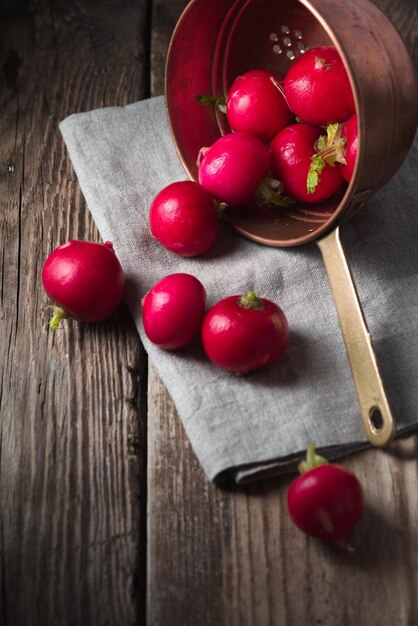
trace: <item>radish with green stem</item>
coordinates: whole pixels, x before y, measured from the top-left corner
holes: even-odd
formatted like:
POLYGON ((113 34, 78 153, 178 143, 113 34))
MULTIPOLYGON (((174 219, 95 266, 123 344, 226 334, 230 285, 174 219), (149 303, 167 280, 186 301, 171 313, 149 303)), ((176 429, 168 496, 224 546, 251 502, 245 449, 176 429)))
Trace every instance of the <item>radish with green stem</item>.
POLYGON ((339 171, 346 182, 350 182, 353 174, 358 152, 358 133, 357 116, 353 115, 346 123, 342 124, 337 123, 331 124, 327 127, 327 135, 321 135, 315 145, 317 151, 311 158, 311 163, 307 179, 307 183, 310 193, 314 193, 317 185, 320 179, 320 175, 326 164, 334 166, 338 163, 339 171))
POLYGON ((237 375, 241 375, 249 372, 275 363, 285 352, 288 342, 288 324, 285 314, 279 306, 267 299, 257 297, 252 290, 242 296, 237 295, 225 298, 209 309, 205 316, 202 327, 202 340, 204 349, 210 360, 219 366, 237 375))
POLYGON ((305 203, 318 203, 330 197, 341 187, 343 180, 339 167, 333 167, 325 161, 315 161, 311 158, 317 153, 317 143, 321 136, 321 130, 317 127, 309 124, 299 123, 287 127, 278 133, 272 142, 270 147, 272 175, 282 182, 285 192, 297 201, 305 203))
POLYGON ((54 301, 53 316, 50 322, 50 326, 53 330, 57 329, 62 319, 72 317, 83 322, 96 322, 108 317, 117 307, 121 302, 124 291, 124 274, 115 253, 111 242, 99 243, 85 241, 71 240, 57 248, 49 255, 42 269, 42 281, 45 292, 54 301))
POLYGON ((299 464, 300 476, 292 482, 288 492, 287 504, 289 513, 292 520, 302 531, 317 538, 336 543, 347 547, 346 538, 361 517, 363 509, 363 491, 360 483, 354 473, 338 464, 331 464, 323 457, 316 454, 314 443, 309 444, 306 459, 299 464))

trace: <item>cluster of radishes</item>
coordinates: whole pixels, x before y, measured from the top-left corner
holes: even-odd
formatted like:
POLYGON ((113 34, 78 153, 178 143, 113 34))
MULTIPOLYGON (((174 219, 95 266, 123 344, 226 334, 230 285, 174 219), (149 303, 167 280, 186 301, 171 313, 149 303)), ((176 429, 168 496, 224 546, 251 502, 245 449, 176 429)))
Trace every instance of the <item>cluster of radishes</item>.
POLYGON ((351 180, 357 156, 358 133, 354 99, 347 73, 336 49, 329 46, 310 49, 294 63, 284 79, 266 70, 252 70, 238 77, 231 86, 226 101, 205 97, 199 98, 206 103, 216 102, 226 114, 232 132, 220 137, 211 147, 203 147, 197 156, 198 172, 198 183, 184 181, 169 185, 158 194, 151 205, 150 216, 151 233, 168 249, 183 256, 194 256, 206 252, 216 241, 218 234, 218 213, 227 206, 241 206, 254 199, 260 204, 288 206, 296 201, 313 204, 323 201, 335 194, 345 181, 351 180))
POLYGON ((288 341, 288 325, 287 320, 281 308, 267 299, 259 298, 251 291, 243 295, 233 295, 219 301, 206 312, 206 291, 201 282, 195 277, 186 273, 177 273, 166 276, 150 289, 142 300, 144 329, 149 339, 161 348, 171 350, 182 348, 191 342, 200 333, 204 350, 211 361, 217 365, 237 375, 241 375, 276 362, 285 351, 288 341))
MULTIPOLYGON (((144 329, 149 339, 161 348, 173 350, 186 346, 201 332, 203 346, 209 358, 218 365, 238 375, 274 363, 285 351, 288 340, 288 325, 284 313, 277 305, 250 292, 242 296, 231 296, 221 300, 206 312, 206 295, 204 286, 196 277, 185 273, 176 273, 165 277, 152 287, 142 300, 144 329)), ((41 278, 46 292, 56 303, 50 324, 55 330, 63 318, 70 316, 85 322, 97 321, 106 317, 118 306, 124 291, 124 274, 110 242, 103 244, 72 240, 53 251, 44 264, 41 278)), ((353 473, 343 467, 327 463, 323 457, 318 457, 312 443, 308 449, 307 460, 299 465, 301 476, 291 484, 288 494, 288 508, 291 518, 298 527, 312 536, 346 546, 346 537, 361 516, 363 505, 363 495, 361 485, 353 473)))
MULTIPOLYGON (((152 287, 142 300, 144 329, 149 339, 161 348, 173 350, 186 346, 201 332, 202 344, 209 358, 216 364, 238 375, 274 363, 285 351, 288 340, 288 325, 284 313, 277 305, 250 292, 242 296, 231 296, 220 301, 206 312, 206 294, 204 286, 196 277, 185 273, 176 273, 165 277, 152 287)), ((70 316, 85 322, 97 321, 108 316, 120 304, 124 289, 124 274, 110 242, 103 244, 72 240, 53 251, 44 264, 41 278, 46 292, 56 302, 50 328, 56 329, 62 319, 70 316)), ((363 505, 363 495, 361 485, 353 473, 343 467, 327 463, 325 459, 316 454, 312 443, 308 448, 307 459, 298 466, 302 475, 291 484, 288 494, 288 508, 291 518, 300 529, 313 536, 346 546, 346 537, 361 516, 363 505)))
MULTIPOLYGON (((337 51, 331 47, 320 47, 307 52, 295 62, 284 79, 266 70, 249 71, 235 80, 224 103, 216 103, 223 108, 233 132, 223 136, 210 147, 202 148, 198 156, 198 182, 184 181, 173 183, 159 192, 151 204, 149 216, 151 235, 170 251, 186 258, 203 254, 216 242, 219 230, 218 215, 227 206, 240 206, 253 200, 285 207, 295 201, 311 203, 319 202, 333 195, 344 182, 351 180, 357 155, 357 121, 353 96, 347 75, 337 51)), ((249 291, 243 295, 233 295, 222 299, 206 311, 206 289, 196 277, 186 272, 166 275, 146 293, 142 300, 144 330, 150 341, 165 350, 180 350, 200 336, 204 350, 213 363, 237 375, 273 364, 284 354, 288 343, 288 324, 285 314, 278 305, 249 291)), ((42 278, 45 291, 54 302, 51 328, 56 329, 63 318, 72 317, 84 322, 99 321, 110 315, 120 303, 124 290, 124 275, 111 243, 103 244, 72 240, 53 251, 44 264, 42 278)), ((292 483, 288 495, 288 510, 294 523, 307 533, 320 538, 341 543, 360 517, 363 505, 361 485, 352 473, 319 457, 311 443, 306 461, 300 464, 301 476, 292 483)))
POLYGON ((199 171, 199 182, 218 200, 234 206, 248 202, 254 195, 259 202, 287 205, 291 200, 306 203, 318 203, 334 195, 344 182, 351 180, 357 155, 358 137, 355 104, 348 76, 337 50, 329 45, 309 50, 294 62, 284 79, 271 71, 253 70, 239 76, 233 83, 226 98, 200 97, 204 104, 214 103, 225 113, 233 133, 225 135, 208 149, 204 148, 201 153, 199 171), (275 181, 270 193, 266 193, 272 177, 275 181))
MULTIPOLYGON (((279 359, 286 349, 288 338, 288 326, 286 318, 281 308, 266 299, 259 298, 252 292, 239 296, 232 296, 221 300, 206 312, 206 290, 196 277, 186 273, 177 273, 166 276, 151 288, 142 300, 144 329, 149 339, 162 349, 173 350, 185 347, 201 332, 203 346, 208 356, 215 364, 238 375, 272 364, 279 359)), ((45 291, 54 302, 50 327, 55 330, 63 319, 71 317, 84 322, 99 321, 109 316, 121 302, 124 290, 124 274, 110 242, 101 243, 71 240, 52 252, 45 262, 42 273, 42 280, 45 291)))
MULTIPOLYGON (((203 254, 215 243, 219 232, 218 212, 226 206, 240 206, 254 198, 261 203, 286 204, 293 201, 319 202, 333 195, 352 174, 356 157, 357 128, 353 95, 345 68, 335 48, 327 46, 310 50, 296 61, 283 81, 279 76, 264 70, 255 70, 238 77, 233 83, 223 106, 233 132, 224 135, 211 146, 202 148, 198 156, 198 182, 184 181, 170 184, 158 193, 150 207, 150 233, 171 252, 187 257, 203 254), (301 121, 293 124, 295 114, 301 121)), ((219 365, 238 374, 273 362, 283 353, 287 340, 287 322, 279 308, 281 321, 275 328, 277 336, 271 345, 272 335, 262 328, 262 318, 270 315, 269 306, 276 306, 264 300, 235 296, 221 302, 205 316, 202 302, 203 286, 199 286, 199 298, 188 296, 186 291, 192 292, 190 278, 183 274, 167 277, 144 297, 144 328, 151 341, 168 350, 184 346, 181 324, 185 325, 186 335, 195 334, 203 322, 202 341, 208 356, 219 365), (244 324, 249 328, 258 325, 251 340, 238 325, 224 319, 228 309, 231 319, 245 320, 244 315, 252 319, 244 324), (268 340, 263 348, 264 335, 268 340)), ((205 103, 212 102, 212 98, 204 98, 205 103)))

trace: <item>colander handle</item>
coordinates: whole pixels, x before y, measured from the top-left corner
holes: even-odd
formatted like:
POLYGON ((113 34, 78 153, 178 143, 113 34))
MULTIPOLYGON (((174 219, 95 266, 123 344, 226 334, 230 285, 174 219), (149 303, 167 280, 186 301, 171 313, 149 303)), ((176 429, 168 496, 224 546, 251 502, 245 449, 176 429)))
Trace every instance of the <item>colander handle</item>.
POLYGON ((339 226, 317 241, 325 264, 338 315, 343 336, 368 440, 375 446, 386 446, 393 438, 396 431, 396 424, 389 405, 371 341, 369 332, 366 324, 353 280, 340 240, 339 226))

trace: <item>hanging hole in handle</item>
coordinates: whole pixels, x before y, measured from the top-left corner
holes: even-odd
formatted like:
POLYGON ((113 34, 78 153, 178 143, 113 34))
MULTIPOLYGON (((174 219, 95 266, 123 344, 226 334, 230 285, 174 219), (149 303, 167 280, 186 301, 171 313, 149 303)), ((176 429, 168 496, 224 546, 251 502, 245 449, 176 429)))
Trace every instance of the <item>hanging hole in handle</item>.
POLYGON ((369 414, 369 418, 371 423, 373 427, 376 431, 380 431, 382 428, 384 424, 383 417, 381 412, 378 407, 375 406, 370 408, 369 414))

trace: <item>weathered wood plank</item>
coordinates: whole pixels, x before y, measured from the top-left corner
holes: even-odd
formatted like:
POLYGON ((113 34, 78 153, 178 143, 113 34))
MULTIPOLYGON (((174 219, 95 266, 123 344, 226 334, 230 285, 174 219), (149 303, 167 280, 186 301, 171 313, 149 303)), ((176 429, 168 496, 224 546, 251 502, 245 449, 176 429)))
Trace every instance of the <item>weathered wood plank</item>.
POLYGON ((44 259, 53 248, 70 238, 99 239, 72 170, 58 128, 59 121, 72 112, 125 103, 146 96, 149 88, 146 45, 147 11, 146 0, 93 2, 86 0, 74 3, 28 0, 17 13, 0 22, 0 160, 1 282, 0 347, 1 396, 0 449, 0 622, 8 625, 133 624, 138 612, 137 568, 139 563, 140 503, 144 481, 143 459, 146 442, 137 404, 144 359, 132 322, 123 306, 111 321, 87 327, 71 321, 55 334, 47 329, 47 299, 41 290, 40 273, 44 259))
MULTIPOLYGON (((418 438, 414 436, 398 441, 387 451, 370 450, 347 458, 344 463, 355 471, 365 486, 367 506, 361 522, 352 535, 355 553, 349 554, 306 537, 292 525, 286 511, 285 499, 291 476, 239 488, 219 489, 208 483, 192 451, 174 407, 163 385, 151 366, 149 381, 148 444, 148 559, 147 607, 148 623, 153 626, 296 626, 301 624, 327 626, 355 624, 359 626, 410 626, 418 622, 418 606, 416 595, 418 584, 417 532, 418 524, 418 494, 415 487, 418 474, 418 438)), ((176 10, 160 18, 167 4, 161 0, 154 3, 151 76, 154 94, 163 93, 162 70, 169 34, 167 17, 174 25, 183 3, 179 2, 176 10)), ((410 50, 415 54, 416 10, 413 0, 379 0, 379 4, 401 31, 410 50)))

